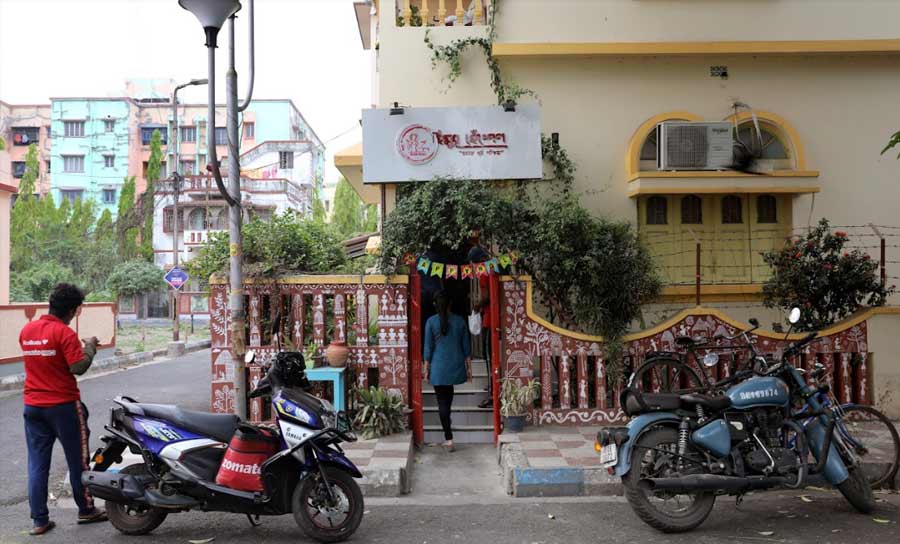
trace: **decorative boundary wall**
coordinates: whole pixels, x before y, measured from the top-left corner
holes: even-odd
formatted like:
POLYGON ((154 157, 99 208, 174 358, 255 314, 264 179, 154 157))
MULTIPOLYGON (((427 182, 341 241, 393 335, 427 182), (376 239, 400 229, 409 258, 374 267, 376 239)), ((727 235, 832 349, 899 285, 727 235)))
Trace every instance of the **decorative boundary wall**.
MULTIPOLYGON (((541 395, 530 418, 534 424, 605 424, 623 422, 625 418, 618 401, 620 389, 609 380, 602 346, 603 338, 566 330, 552 324, 536 315, 532 307, 532 285, 529 277, 504 277, 501 281, 501 365, 503 376, 523 381, 534 376, 541 381, 541 395)), ((829 367, 829 378, 839 399, 844 402, 872 403, 871 362, 867 341, 867 320, 878 309, 865 311, 820 333, 822 340, 809 345, 795 363, 807 369, 818 361, 829 367)), ((660 325, 625 337, 625 373, 637 367, 653 352, 676 352, 675 337, 682 336, 709 338, 717 334, 731 335, 750 326, 733 320, 716 309, 697 307, 683 311, 660 325)), ((750 336, 760 353, 779 356, 786 346, 804 335, 792 333, 786 341, 783 333, 759 330, 750 336)), ((717 350, 721 359, 712 378, 718 379, 731 375, 738 363, 745 360, 745 349, 732 352, 717 350)), ((744 341, 738 338, 732 344, 741 345, 744 341)))
MULTIPOLYGON (((247 348, 256 350, 258 364, 249 366, 248 385, 251 390, 262 376, 261 364, 268 363, 277 351, 267 325, 280 314, 282 318, 282 331, 301 352, 311 339, 321 354, 330 341, 347 342, 352 330, 356 339, 349 347, 348 367, 355 371, 355 385, 362 387, 369 386, 369 369, 377 369, 379 386, 401 397, 409 404, 409 379, 408 277, 403 276, 290 276, 267 282, 246 282, 244 291, 247 303, 247 348), (369 323, 370 307, 377 313, 377 328, 372 343, 369 337, 369 323), (350 308, 356 319, 347 319, 350 308)), ((228 309, 227 285, 220 282, 210 282, 210 301, 211 362, 212 366, 211 404, 213 412, 234 412, 234 365, 229 347, 230 313, 228 309)), ((256 422, 263 416, 262 403, 259 399, 250 402, 249 417, 256 422)))
MULTIPOLYGON (((23 360, 19 342, 19 334, 23 326, 29 322, 39 318, 48 312, 48 302, 40 303, 15 303, 7 305, 0 305, 0 360, 0 364, 13 363, 23 360)), ((117 311, 115 303, 103 302, 101 303, 85 303, 80 309, 70 326, 81 337, 97 336, 100 341, 100 348, 114 347, 116 343, 116 319, 117 311)))

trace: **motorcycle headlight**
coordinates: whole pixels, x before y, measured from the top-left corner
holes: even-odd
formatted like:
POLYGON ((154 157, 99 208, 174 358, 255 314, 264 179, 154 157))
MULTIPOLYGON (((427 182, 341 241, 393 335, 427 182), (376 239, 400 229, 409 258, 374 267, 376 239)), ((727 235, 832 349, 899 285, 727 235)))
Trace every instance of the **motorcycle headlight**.
POLYGON ((332 411, 328 412, 323 412, 321 415, 322 422, 323 424, 323 428, 336 428, 337 422, 337 418, 335 412, 332 411))

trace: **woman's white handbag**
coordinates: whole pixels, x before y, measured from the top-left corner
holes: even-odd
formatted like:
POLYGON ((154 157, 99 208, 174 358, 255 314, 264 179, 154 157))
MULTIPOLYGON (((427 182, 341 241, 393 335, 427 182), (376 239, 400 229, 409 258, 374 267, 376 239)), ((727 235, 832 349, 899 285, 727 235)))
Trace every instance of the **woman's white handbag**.
POLYGON ((468 319, 469 332, 473 335, 480 335, 482 331, 482 318, 480 313, 476 311, 472 311, 468 319))

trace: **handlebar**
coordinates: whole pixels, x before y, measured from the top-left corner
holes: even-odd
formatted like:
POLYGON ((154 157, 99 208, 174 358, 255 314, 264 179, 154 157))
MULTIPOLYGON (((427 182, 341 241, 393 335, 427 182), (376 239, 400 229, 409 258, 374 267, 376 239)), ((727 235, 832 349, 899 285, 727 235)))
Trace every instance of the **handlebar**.
POLYGON ((818 336, 818 332, 812 332, 785 350, 782 357, 787 357, 795 354, 800 351, 798 350, 812 341, 818 336))

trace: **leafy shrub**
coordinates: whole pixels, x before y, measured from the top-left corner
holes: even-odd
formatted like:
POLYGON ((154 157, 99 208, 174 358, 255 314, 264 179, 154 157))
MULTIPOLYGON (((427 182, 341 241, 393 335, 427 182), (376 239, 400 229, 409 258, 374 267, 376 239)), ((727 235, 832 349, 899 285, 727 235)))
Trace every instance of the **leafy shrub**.
POLYGON ((540 382, 533 379, 529 380, 525 385, 519 386, 515 379, 503 379, 501 387, 500 398, 501 406, 500 411, 501 415, 505 417, 526 415, 530 411, 532 404, 537 396, 540 392, 540 382))
MULTIPOLYGON (((273 274, 333 272, 346 264, 346 258, 339 236, 327 226, 311 220, 304 219, 290 212, 274 216, 266 221, 257 218, 242 227, 243 238, 244 274, 249 277, 273 274)), ((228 233, 218 233, 209 237, 197 256, 186 264, 189 274, 206 281, 212 274, 225 272, 229 258, 228 233)))
POLYGON ((135 260, 123 263, 115 267, 107 280, 107 289, 119 296, 131 296, 149 292, 162 288, 165 284, 164 279, 164 270, 151 263, 140 260, 135 260))
POLYGON ((50 291, 60 282, 75 282, 75 274, 70 268, 53 262, 48 262, 41 265, 37 265, 20 272, 12 272, 10 280, 10 297, 13 302, 45 302, 49 300, 50 291))
POLYGON ((831 232, 827 218, 822 220, 804 238, 798 237, 785 245, 782 249, 765 253, 762 258, 773 268, 773 274, 763 287, 764 302, 767 307, 780 307, 787 310, 793 307, 800 307, 801 319, 795 327, 802 331, 818 330, 848 316, 863 306, 879 306, 885 304, 887 296, 894 292, 894 286, 887 287, 880 282, 877 262, 871 259, 869 255, 857 249, 848 251, 844 249, 848 241, 847 233, 840 231, 831 232))
POLYGON ((363 439, 371 439, 403 431, 406 427, 408 410, 401 397, 392 394, 378 387, 372 386, 367 389, 358 389, 356 392, 359 404, 357 412, 353 420, 354 429, 361 434, 363 439))

